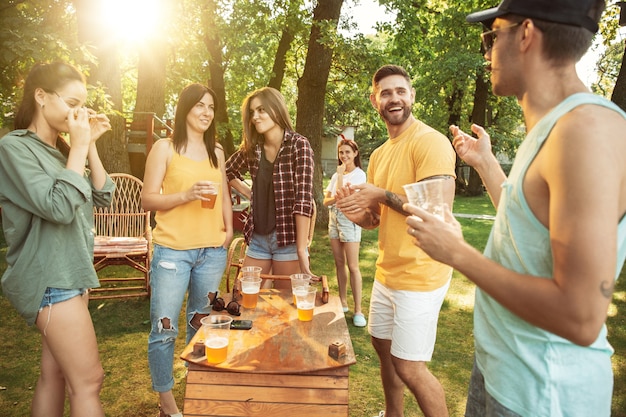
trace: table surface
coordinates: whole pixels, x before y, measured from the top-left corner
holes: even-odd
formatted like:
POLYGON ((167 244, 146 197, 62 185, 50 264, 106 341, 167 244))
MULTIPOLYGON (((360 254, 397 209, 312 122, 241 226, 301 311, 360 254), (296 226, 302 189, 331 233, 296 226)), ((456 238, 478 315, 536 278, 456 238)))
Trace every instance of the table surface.
MULTIPOLYGON (((313 320, 309 322, 298 321, 297 308, 293 304, 291 290, 261 289, 256 310, 241 308, 241 316, 232 318, 253 321, 252 330, 231 330, 227 361, 217 364, 209 364, 204 355, 204 349, 197 349, 194 354, 194 345, 205 338, 203 333, 200 329, 181 354, 181 358, 190 363, 190 369, 195 369, 194 364, 213 369, 237 372, 297 374, 338 368, 355 364, 356 360, 345 318, 338 297, 329 297, 329 302, 323 305, 318 291, 313 320), (329 346, 335 342, 342 343, 345 347, 345 354, 335 359, 329 355, 329 346)), ((213 312, 210 314, 221 314, 226 312, 213 312)))

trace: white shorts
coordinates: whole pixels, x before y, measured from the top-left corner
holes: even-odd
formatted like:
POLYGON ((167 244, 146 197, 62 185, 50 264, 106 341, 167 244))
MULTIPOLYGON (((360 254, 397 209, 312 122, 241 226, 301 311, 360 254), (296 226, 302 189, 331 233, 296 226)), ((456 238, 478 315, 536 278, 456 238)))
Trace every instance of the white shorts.
POLYGON ((391 340, 391 355, 401 359, 411 361, 430 361, 433 353, 437 330, 438 317, 444 299, 450 284, 450 280, 442 287, 430 292, 420 292, 389 289, 375 279, 370 300, 369 322, 368 329, 371 336, 380 339, 391 340))

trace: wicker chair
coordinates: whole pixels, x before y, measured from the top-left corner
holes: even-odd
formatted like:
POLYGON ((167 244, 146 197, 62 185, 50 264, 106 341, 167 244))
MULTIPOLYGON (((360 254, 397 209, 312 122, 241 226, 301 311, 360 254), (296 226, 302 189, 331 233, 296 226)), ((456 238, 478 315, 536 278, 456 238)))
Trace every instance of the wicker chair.
POLYGON ((125 297, 150 296, 150 282, 149 273, 151 254, 151 241, 150 212, 142 210, 141 197, 143 185, 142 181, 131 175, 120 173, 109 174, 116 185, 111 207, 94 207, 95 244, 94 251, 94 266, 97 272, 111 265, 123 265, 131 267, 140 272, 142 276, 100 277, 101 287, 91 290, 90 299, 120 298, 125 297))

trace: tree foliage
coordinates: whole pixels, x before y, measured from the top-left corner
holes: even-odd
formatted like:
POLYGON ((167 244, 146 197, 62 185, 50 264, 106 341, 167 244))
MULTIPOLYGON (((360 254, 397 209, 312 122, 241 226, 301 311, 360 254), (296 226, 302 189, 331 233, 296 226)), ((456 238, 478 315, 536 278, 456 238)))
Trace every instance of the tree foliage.
MULTIPOLYGON (((474 121, 484 124, 491 135, 497 152, 512 156, 524 134, 520 109, 514 99, 492 96, 480 48, 481 26, 468 24, 464 18, 469 12, 495 5, 492 0, 378 0, 395 18, 392 22, 379 25, 377 34, 364 36, 353 31, 355 23, 349 9, 357 0, 319 0, 312 2, 301 0, 163 0, 153 3, 169 6, 166 22, 153 22, 160 27, 159 37, 142 46, 117 40, 113 48, 103 52, 106 33, 87 39, 81 35, 77 9, 106 0, 8 0, 0 9, 0 103, 3 126, 10 126, 12 110, 19 99, 20 81, 35 62, 62 59, 73 63, 90 75, 90 90, 98 103, 125 115, 137 109, 155 111, 159 116, 172 117, 178 93, 190 82, 203 82, 218 90, 223 112, 216 116, 220 138, 230 152, 239 144, 241 128, 240 106, 245 96, 253 90, 269 84, 279 89, 287 99, 292 118, 316 146, 322 135, 335 135, 347 126, 353 126, 364 158, 387 138, 385 126, 369 102, 372 75, 384 62, 402 65, 412 74, 417 96, 414 111, 418 118, 445 134, 452 122, 467 130, 474 121), (152 76, 145 77, 146 62, 152 76)), ((608 49, 600 80, 595 88, 605 94, 610 94, 621 56, 618 47, 608 49)), ((607 8, 601 27, 606 43, 613 45, 618 29, 617 21, 618 7, 607 8)), ((113 147, 123 147, 123 138, 118 138, 113 147)))
POLYGON ((21 98, 21 83, 34 63, 51 60, 64 60, 83 64, 81 69, 86 69, 86 64, 93 61, 94 57, 88 52, 87 48, 78 41, 75 15, 72 2, 68 0, 34 0, 28 1, 10 0, 0 7, 0 105, 1 115, 0 126, 12 126, 12 117, 15 105, 21 98))

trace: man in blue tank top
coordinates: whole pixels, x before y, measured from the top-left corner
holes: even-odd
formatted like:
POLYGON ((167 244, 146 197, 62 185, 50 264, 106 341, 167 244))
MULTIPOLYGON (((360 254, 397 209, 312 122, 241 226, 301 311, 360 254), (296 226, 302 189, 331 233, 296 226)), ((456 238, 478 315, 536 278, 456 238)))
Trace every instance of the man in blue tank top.
POLYGON ((484 255, 464 242, 460 227, 448 210, 445 222, 412 205, 403 206, 410 213, 408 233, 415 237, 415 243, 435 259, 456 268, 478 286, 474 312, 475 358, 465 416, 610 416, 613 385, 611 362, 612 348, 608 342, 605 321, 615 282, 623 265, 626 249, 626 115, 614 104, 590 93, 577 74, 575 65, 589 47, 605 5, 603 0, 505 0, 497 7, 468 15, 468 22, 482 22, 488 30, 482 34, 484 53, 495 95, 516 97, 523 110, 527 136, 520 147, 508 179, 492 153, 489 136, 481 126, 470 126, 477 139, 452 126, 453 143, 459 156, 478 171, 498 212, 484 255))

